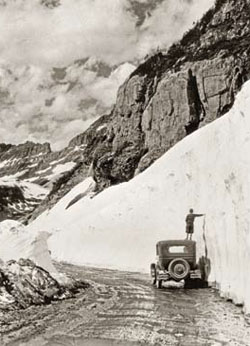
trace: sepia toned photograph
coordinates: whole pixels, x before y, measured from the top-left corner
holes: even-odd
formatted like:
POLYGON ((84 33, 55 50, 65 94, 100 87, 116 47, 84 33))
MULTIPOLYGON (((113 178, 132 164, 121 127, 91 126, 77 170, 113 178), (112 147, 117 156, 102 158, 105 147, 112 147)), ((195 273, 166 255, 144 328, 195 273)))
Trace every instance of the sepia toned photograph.
POLYGON ((250 346, 250 0, 0 0, 0 346, 250 346))

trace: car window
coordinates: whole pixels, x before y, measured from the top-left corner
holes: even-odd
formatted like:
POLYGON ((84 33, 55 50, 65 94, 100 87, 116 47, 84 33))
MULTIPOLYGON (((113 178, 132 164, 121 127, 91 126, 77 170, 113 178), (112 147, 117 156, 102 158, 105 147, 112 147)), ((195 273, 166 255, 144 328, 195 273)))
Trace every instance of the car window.
POLYGON ((168 252, 171 253, 188 253, 188 248, 185 246, 169 246, 168 252))

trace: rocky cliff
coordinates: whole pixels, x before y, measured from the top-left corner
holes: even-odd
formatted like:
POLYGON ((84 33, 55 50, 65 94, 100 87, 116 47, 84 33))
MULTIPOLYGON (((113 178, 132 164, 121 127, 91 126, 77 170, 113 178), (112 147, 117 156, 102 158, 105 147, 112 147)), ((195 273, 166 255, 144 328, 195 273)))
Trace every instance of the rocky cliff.
POLYGON ((93 167, 94 176, 98 183, 100 190, 109 185, 126 181, 146 168, 177 142, 190 133, 214 120, 222 115, 232 106, 235 95, 241 87, 244 81, 249 78, 249 67, 250 4, 249 0, 218 0, 212 9, 207 12, 200 22, 184 36, 182 40, 171 47, 166 54, 159 52, 140 65, 119 90, 116 104, 112 112, 105 146, 99 146, 96 150, 93 167))
MULTIPOLYGON (((232 1, 219 0, 191 30, 185 34, 182 40, 171 47, 166 53, 160 52, 148 59, 133 72, 130 77, 119 89, 116 105, 111 113, 105 140, 91 148, 94 152, 93 165, 93 175, 98 184, 99 191, 108 186, 129 180, 136 174, 144 170, 171 147, 185 136, 221 116, 232 107, 236 93, 240 90, 242 85, 249 77, 250 66, 249 62, 250 14, 249 16, 250 5, 248 0, 232 1)), ((82 152, 85 157, 89 154, 82 152)))

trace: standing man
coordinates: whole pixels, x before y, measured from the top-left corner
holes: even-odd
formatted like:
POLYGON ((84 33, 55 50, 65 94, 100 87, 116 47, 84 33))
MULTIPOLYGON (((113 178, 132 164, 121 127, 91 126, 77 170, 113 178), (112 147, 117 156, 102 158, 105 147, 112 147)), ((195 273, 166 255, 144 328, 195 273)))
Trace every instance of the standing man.
POLYGON ((185 222, 186 220, 186 232, 187 234, 186 239, 192 240, 192 235, 194 232, 194 221, 196 217, 200 217, 206 215, 204 214, 195 214, 193 213, 193 209, 191 209, 190 208, 189 213, 186 217, 185 222))

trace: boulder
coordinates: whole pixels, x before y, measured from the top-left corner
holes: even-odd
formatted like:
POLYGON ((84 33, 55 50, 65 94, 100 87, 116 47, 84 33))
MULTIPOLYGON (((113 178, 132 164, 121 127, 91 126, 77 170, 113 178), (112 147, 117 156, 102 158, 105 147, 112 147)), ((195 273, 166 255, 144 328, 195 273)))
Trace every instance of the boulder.
POLYGON ((76 292, 80 289, 87 288, 89 284, 78 281, 70 281, 66 286, 60 284, 45 270, 41 267, 37 266, 34 262, 28 259, 22 259, 22 258, 17 261, 12 260, 4 264, 2 263, 0 267, 0 307, 6 307, 10 305, 21 308, 26 308, 32 305, 38 305, 47 304, 54 300, 63 299, 73 297, 76 292))

